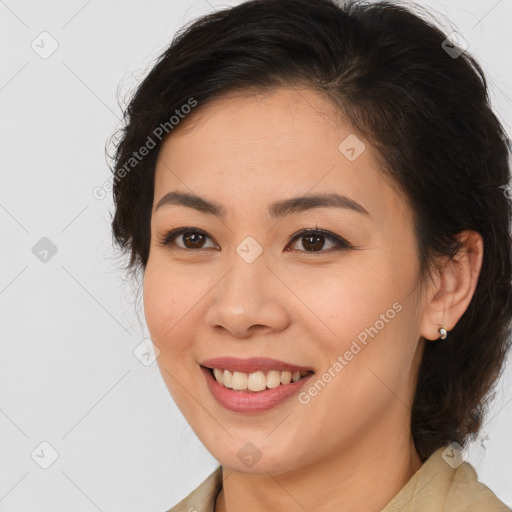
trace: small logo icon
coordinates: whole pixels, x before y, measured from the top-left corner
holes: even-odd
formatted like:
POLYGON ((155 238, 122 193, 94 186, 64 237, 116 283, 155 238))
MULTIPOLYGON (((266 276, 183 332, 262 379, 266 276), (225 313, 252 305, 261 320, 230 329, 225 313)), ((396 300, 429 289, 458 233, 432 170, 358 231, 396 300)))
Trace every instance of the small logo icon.
POLYGON ((42 31, 31 43, 31 47, 42 59, 46 60, 58 49, 59 45, 56 39, 50 34, 46 31, 42 31))
POLYGON ((338 148, 341 153, 350 161, 355 161, 365 150, 365 146, 363 142, 354 134, 350 134, 339 144, 338 148))
POLYGON ((46 237, 42 237, 32 248, 32 253, 43 263, 47 263, 58 251, 57 247, 50 239, 46 237))
POLYGON ((445 462, 455 469, 461 465, 465 461, 467 457, 465 452, 463 448, 456 442, 452 442, 442 453, 442 457, 445 462))
POLYGON ((458 32, 453 32, 447 36, 447 37, 442 43, 442 47, 448 54, 451 58, 456 59, 468 48, 469 44, 458 32))
POLYGON ((261 459, 262 455, 261 451, 251 442, 248 442, 238 451, 237 456, 241 462, 245 465, 250 468, 252 467, 261 459))
POLYGON ((136 358, 145 366, 149 366, 154 363, 159 356, 160 352, 159 348, 154 344, 150 338, 146 338, 138 345, 137 345, 133 352, 136 358))
POLYGON ((512 199, 512 184, 507 184, 509 185, 503 185, 498 188, 501 188, 504 192, 505 196, 509 199, 512 199))
POLYGON ((480 443, 481 447, 485 450, 486 448, 486 443, 490 440, 490 436, 485 432, 483 432, 480 436, 480 443))
POLYGON ((237 248, 236 251, 247 263, 251 263, 256 260, 263 251, 263 249, 261 246, 253 237, 249 236, 242 241, 237 248))
POLYGON ((43 469, 47 469, 58 459, 59 455, 55 448, 51 444, 46 441, 42 441, 31 453, 31 458, 43 469))

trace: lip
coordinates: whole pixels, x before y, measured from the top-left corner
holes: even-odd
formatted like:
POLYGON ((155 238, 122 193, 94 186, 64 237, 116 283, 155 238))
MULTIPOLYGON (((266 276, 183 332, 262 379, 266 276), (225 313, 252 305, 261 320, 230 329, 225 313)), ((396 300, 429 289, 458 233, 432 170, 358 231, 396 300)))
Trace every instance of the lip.
POLYGON ((227 388, 217 382, 211 369, 204 366, 200 366, 201 371, 205 377, 208 388, 216 400, 224 407, 229 410, 240 413, 259 413, 267 411, 280 404, 293 395, 294 395, 316 374, 312 373, 302 378, 296 382, 287 384, 257 392, 245 391, 239 391, 227 388))
POLYGON ((219 357, 205 360, 199 363, 203 366, 211 369, 216 368, 223 370, 236 371, 246 373, 250 373, 260 371, 264 371, 264 372, 273 370, 284 371, 282 370, 294 372, 297 371, 301 372, 314 371, 312 367, 297 366, 286 362, 264 357, 255 357, 244 359, 236 358, 227 356, 225 357, 219 357))

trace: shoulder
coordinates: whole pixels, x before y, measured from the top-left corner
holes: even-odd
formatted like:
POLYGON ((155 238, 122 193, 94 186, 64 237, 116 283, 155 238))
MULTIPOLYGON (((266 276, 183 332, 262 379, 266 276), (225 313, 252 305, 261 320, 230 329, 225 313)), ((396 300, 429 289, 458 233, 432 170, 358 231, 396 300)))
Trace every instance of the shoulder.
POLYGON ((470 463, 456 459, 461 456, 449 446, 437 449, 424 463, 382 512, 508 512, 512 510, 499 499, 486 485, 479 481, 476 471, 470 463))
POLYGON ((214 512, 215 499, 222 486, 222 466, 218 466, 204 481, 182 500, 180 502, 166 512, 214 512))
POLYGON ((454 472, 453 476, 447 497, 446 510, 474 512, 481 512, 485 511, 492 512, 509 512, 512 510, 496 496, 493 491, 478 479, 477 473, 472 465, 464 461, 454 472))

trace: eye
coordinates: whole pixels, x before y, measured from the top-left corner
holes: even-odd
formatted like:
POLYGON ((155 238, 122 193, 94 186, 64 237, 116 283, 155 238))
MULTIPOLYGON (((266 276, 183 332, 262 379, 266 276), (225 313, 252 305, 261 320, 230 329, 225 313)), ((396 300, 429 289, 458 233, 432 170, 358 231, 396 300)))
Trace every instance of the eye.
MULTIPOLYGON (((328 231, 315 228, 316 229, 303 230, 292 236, 290 242, 285 250, 289 252, 288 246, 296 240, 301 239, 304 250, 299 249, 300 252, 329 252, 332 250, 338 250, 347 249, 353 247, 347 241, 337 235, 328 231), (329 251, 325 250, 325 239, 331 240, 332 246, 327 248, 329 251)), ((173 230, 167 233, 163 239, 159 240, 160 245, 167 246, 172 243, 181 249, 188 250, 194 250, 208 248, 214 248, 216 247, 204 247, 205 239, 211 239, 205 232, 196 228, 182 227, 173 230), (175 239, 182 240, 182 245, 175 243, 175 239)))
POLYGON ((196 228, 183 227, 170 231, 162 240, 158 240, 160 244, 166 246, 172 242, 174 245, 173 239, 180 237, 183 241, 183 246, 178 245, 179 248, 187 250, 188 249, 203 249, 204 239, 211 238, 204 232, 196 228))
POLYGON ((352 247, 347 241, 337 235, 328 231, 315 228, 317 229, 303 230, 293 236, 291 242, 293 242, 298 239, 302 239, 302 245, 306 252, 331 252, 331 250, 338 250, 347 249, 352 247), (329 250, 321 250, 325 248, 325 239, 329 240, 333 243, 329 250))

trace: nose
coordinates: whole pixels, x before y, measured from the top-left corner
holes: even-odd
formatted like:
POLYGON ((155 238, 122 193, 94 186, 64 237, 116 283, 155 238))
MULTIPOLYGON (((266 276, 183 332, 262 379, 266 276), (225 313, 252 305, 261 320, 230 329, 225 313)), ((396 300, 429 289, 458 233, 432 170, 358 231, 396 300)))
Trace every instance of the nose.
POLYGON ((283 331, 290 324, 290 316, 286 304, 286 296, 289 292, 276 276, 266 260, 262 255, 249 264, 236 254, 229 270, 213 290, 214 298, 212 303, 207 312, 206 321, 211 328, 217 330, 223 330, 235 337, 247 338, 257 332, 262 333, 270 333, 283 331))

